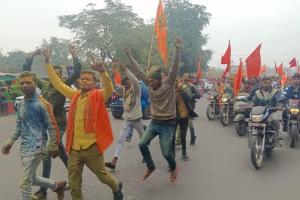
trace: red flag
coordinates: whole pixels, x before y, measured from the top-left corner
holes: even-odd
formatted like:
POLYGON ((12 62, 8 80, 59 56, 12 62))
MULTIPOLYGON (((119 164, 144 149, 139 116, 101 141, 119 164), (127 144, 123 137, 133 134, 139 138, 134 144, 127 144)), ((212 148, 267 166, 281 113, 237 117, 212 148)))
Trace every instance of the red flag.
POLYGON ((259 75, 261 76, 263 72, 264 74, 266 71, 266 65, 262 66, 261 66, 259 75))
POLYGON ((243 68, 242 70, 243 64, 241 60, 240 63, 240 64, 238 68, 237 72, 235 76, 234 83, 234 96, 237 96, 240 90, 241 85, 243 76, 243 68))
POLYGON ((261 44, 259 44, 259 46, 250 54, 246 60, 247 76, 249 78, 259 77, 260 70, 261 66, 261 58, 260 54, 261 44))
POLYGON ((290 68, 295 67, 297 67, 297 64, 295 56, 289 63, 290 67, 290 68))
POLYGON ((276 66, 276 62, 275 64, 275 67, 276 71, 280 77, 282 77, 284 73, 283 70, 283 63, 281 63, 279 67, 276 66))
POLYGON ((284 86, 285 85, 287 81, 287 78, 284 72, 281 79, 281 85, 284 86))
POLYGON ((230 40, 228 46, 228 47, 225 53, 221 58, 221 64, 227 64, 226 68, 223 73, 222 77, 225 77, 226 75, 229 71, 231 64, 231 47, 230 40))
POLYGON ((198 68, 197 75, 199 81, 201 78, 202 72, 201 71, 201 67, 200 60, 198 64, 198 68))
POLYGON ((167 31, 166 18, 161 0, 159 2, 159 4, 157 10, 155 22, 155 30, 157 38, 157 47, 159 51, 163 61, 164 65, 167 65, 168 61, 168 57, 167 40, 167 31))

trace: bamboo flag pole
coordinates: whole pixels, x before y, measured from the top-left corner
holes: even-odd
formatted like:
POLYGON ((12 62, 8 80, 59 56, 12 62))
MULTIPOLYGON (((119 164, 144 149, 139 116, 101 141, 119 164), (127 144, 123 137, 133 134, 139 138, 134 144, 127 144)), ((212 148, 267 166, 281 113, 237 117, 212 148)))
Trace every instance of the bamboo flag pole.
POLYGON ((147 71, 149 71, 151 67, 151 57, 154 40, 155 34, 155 27, 154 25, 153 32, 151 40, 149 52, 148 56, 147 71))

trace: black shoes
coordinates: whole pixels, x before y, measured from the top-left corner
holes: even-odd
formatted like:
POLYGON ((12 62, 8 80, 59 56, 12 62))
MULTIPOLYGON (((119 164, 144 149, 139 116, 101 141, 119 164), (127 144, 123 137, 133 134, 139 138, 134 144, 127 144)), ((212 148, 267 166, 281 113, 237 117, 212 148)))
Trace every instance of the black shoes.
POLYGON ((113 170, 117 167, 110 162, 106 162, 108 163, 105 163, 105 167, 106 167, 113 170))
POLYGON ((117 192, 113 193, 114 199, 115 200, 123 200, 122 186, 123 188, 122 182, 119 182, 119 188, 117 192))
POLYGON ((196 137, 197 136, 194 136, 191 138, 190 145, 195 145, 196 137))

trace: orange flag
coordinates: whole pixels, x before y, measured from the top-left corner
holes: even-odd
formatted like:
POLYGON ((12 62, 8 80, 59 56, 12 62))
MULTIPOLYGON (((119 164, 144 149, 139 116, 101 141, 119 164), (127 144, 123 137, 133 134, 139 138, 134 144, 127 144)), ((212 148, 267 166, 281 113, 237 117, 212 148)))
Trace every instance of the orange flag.
POLYGON ((250 54, 246 60, 247 74, 248 79, 251 78, 259 77, 259 74, 261 66, 261 58, 260 54, 261 44, 250 54))
POLYGON ((168 57, 167 40, 167 31, 166 18, 161 0, 159 2, 159 4, 157 10, 155 22, 155 30, 157 38, 157 47, 160 54, 162 58, 164 65, 167 65, 168 61, 168 57))
POLYGON ((280 63, 282 64, 278 67, 277 68, 276 64, 275 62, 275 67, 276 71, 280 77, 282 77, 284 73, 283 70, 283 63, 280 63))
POLYGON ((242 70, 243 64, 241 60, 240 63, 240 64, 237 71, 236 75, 235 75, 233 93, 234 91, 234 96, 237 96, 240 90, 241 85, 243 76, 243 68, 242 70))
POLYGON ((229 40, 229 44, 227 49, 223 56, 221 58, 221 64, 227 64, 226 68, 225 69, 222 76, 224 78, 229 71, 231 64, 231 45, 229 40))
POLYGON ((287 78, 284 72, 281 78, 281 85, 284 86, 285 85, 287 81, 287 78))
POLYGON ((264 74, 266 71, 266 65, 262 66, 261 66, 259 75, 261 76, 263 72, 264 74))

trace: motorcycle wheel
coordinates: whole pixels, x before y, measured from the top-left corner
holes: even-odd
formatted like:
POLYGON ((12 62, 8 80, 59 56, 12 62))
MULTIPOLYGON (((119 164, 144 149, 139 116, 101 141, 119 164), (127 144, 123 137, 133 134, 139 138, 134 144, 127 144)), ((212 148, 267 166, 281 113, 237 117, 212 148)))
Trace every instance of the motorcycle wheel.
POLYGON ((264 155, 262 148, 261 150, 262 144, 262 142, 263 140, 261 136, 254 135, 256 136, 252 136, 251 141, 251 145, 250 149, 251 153, 251 161, 253 165, 256 169, 261 169, 259 168, 263 167, 264 155))
POLYGON ((266 157, 270 159, 272 157, 273 151, 272 147, 268 147, 270 148, 266 148, 265 151, 266 157))
POLYGON ((210 120, 214 120, 215 118, 215 109, 211 106, 210 105, 207 107, 206 114, 208 119, 210 120))
POLYGON ((220 113, 221 122, 223 126, 227 126, 229 123, 229 118, 228 113, 226 116, 226 114, 223 109, 222 109, 220 113))
POLYGON ((235 122, 235 128, 236 132, 238 135, 239 136, 244 136, 246 133, 246 129, 244 121, 238 121, 240 122, 235 122))
POLYGON ((292 124, 291 129, 288 131, 292 131, 290 133, 290 141, 289 145, 292 149, 293 147, 294 149, 295 145, 297 138, 297 130, 298 132, 297 127, 295 124, 292 124))

